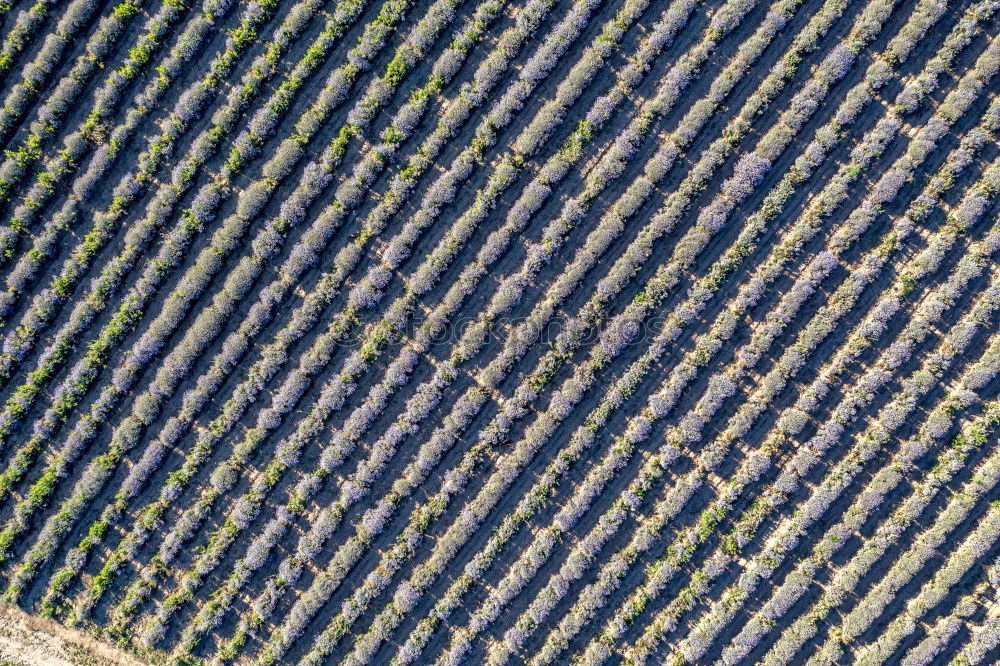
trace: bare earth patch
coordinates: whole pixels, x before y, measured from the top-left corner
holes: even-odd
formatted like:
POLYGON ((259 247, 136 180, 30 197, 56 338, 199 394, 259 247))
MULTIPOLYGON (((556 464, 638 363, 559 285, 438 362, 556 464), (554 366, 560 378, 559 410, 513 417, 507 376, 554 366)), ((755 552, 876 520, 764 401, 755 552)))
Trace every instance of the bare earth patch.
POLYGON ((29 615, 16 608, 0 605, 0 666, 137 666, 144 663, 110 645, 103 643, 80 631, 67 628, 53 621, 29 615))

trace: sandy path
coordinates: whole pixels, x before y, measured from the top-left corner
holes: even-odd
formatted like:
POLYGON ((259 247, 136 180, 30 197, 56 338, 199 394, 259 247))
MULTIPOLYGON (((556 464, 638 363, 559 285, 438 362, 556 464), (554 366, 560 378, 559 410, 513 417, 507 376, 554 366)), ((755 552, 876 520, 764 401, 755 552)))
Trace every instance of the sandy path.
POLYGON ((100 642, 83 632, 65 627, 53 621, 28 615, 19 609, 8 606, 0 605, 0 666, 137 666, 144 663, 110 645, 100 642))

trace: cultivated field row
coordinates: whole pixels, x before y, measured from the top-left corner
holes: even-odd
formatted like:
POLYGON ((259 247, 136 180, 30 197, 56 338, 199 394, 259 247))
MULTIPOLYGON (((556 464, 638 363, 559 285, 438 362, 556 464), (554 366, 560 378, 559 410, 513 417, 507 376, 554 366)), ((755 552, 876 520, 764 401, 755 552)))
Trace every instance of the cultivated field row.
POLYGON ((0 548, 0 598, 160 663, 251 664, 984 664, 1000 662, 1000 390, 1000 0, 130 0, 0 3, 0 548))

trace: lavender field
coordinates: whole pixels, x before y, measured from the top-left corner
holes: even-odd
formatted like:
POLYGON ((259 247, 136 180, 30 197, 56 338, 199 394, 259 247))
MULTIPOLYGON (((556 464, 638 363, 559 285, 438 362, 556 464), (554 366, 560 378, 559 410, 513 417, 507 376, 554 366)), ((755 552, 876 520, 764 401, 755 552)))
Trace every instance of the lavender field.
POLYGON ((1000 0, 0 0, 0 583, 0 601, 88 633, 153 664, 680 665, 685 664, 1000 664, 1000 0))

